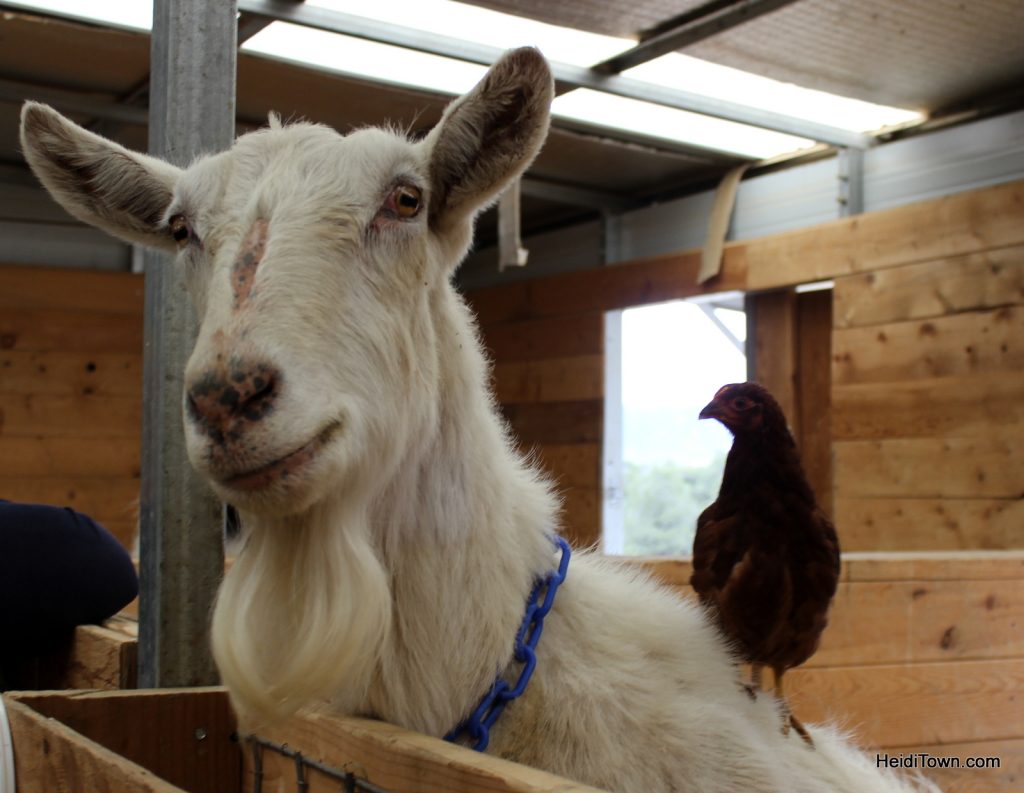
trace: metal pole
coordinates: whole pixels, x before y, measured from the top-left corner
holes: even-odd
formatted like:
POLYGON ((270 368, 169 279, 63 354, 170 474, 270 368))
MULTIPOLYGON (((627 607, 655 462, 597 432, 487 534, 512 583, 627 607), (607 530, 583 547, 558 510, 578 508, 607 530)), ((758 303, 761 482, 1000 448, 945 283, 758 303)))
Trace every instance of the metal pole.
MULTIPOLYGON (((195 340, 197 321, 184 289, 183 274, 165 255, 147 252, 145 263, 145 339, 140 558, 141 568, 139 683, 143 688, 216 684, 218 677, 209 649, 209 617, 224 565, 220 506, 205 482, 194 472, 186 457, 182 421, 183 372, 195 340)), ((237 15, 236 0, 155 0, 151 49, 150 152, 181 166, 187 165, 196 155, 227 149, 234 137, 237 15)))

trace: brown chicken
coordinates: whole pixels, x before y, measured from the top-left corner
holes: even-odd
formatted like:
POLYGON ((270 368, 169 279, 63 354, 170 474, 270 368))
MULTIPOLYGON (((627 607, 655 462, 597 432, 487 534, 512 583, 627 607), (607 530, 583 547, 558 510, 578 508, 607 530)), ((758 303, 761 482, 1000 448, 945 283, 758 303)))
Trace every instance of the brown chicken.
POLYGON ((752 697, 761 686, 762 666, 771 667, 775 677, 775 693, 785 708, 784 734, 792 727, 813 747, 806 729, 792 714, 784 697, 782 679, 786 670, 804 663, 817 649, 840 573, 839 545, 834 526, 819 507, 802 467, 797 449, 780 406, 765 388, 755 383, 724 385, 700 414, 700 419, 715 418, 734 434, 717 500, 699 515, 693 551, 692 585, 703 603, 716 614, 723 631, 731 639, 740 657, 752 665, 752 697))

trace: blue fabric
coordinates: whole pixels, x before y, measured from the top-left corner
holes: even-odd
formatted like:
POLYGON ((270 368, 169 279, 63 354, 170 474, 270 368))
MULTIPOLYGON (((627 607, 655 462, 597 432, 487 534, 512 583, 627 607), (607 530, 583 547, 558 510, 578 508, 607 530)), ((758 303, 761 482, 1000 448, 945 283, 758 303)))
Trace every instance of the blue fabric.
POLYGON ((116 613, 136 597, 138 590, 137 574, 129 554, 109 532, 92 519, 69 508, 0 501, 0 658, 15 653, 45 652, 77 625, 100 622, 116 613))

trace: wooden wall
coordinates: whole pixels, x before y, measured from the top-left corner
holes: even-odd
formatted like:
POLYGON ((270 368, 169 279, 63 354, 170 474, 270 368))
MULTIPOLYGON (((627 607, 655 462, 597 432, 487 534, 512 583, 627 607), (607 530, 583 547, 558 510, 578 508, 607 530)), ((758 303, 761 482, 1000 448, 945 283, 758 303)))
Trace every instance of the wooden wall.
MULTIPOLYGON (((702 287, 695 286, 700 251, 686 251, 630 263, 474 291, 469 299, 480 315, 485 337, 522 332, 514 343, 491 344, 502 402, 513 398, 501 390, 502 372, 512 357, 595 355, 600 312, 730 289, 748 291, 756 332, 753 356, 755 376, 780 396, 802 449, 806 467, 822 503, 833 511, 845 550, 903 550, 1004 549, 1024 547, 1024 382, 1024 182, 1012 182, 724 247, 722 275, 702 287), (795 285, 833 278, 834 292, 796 294, 795 285)), ((574 478, 573 487, 601 492, 601 468, 589 467, 590 483, 574 478)), ((542 446, 552 441, 534 424, 528 442, 542 446)), ((577 532, 596 537, 600 530, 579 527, 583 512, 572 518, 577 532)), ((577 415, 565 405, 556 427, 577 415)), ((561 371, 542 376, 562 382, 561 371)), ((597 417, 596 404, 585 409, 597 417)))
POLYGON ((135 532, 135 504, 138 496, 142 361, 142 278, 131 274, 32 267, 0 266, 0 498, 73 507, 99 520, 129 547, 135 532))
POLYGON ((556 317, 519 319, 487 313, 485 306, 479 306, 483 341, 494 362, 493 387, 504 414, 523 449, 536 455, 543 467, 555 477, 563 503, 563 534, 577 546, 586 546, 599 542, 602 504, 601 461, 603 434, 604 359, 602 311, 567 312, 556 317))
POLYGON ((836 279, 833 343, 833 422, 836 486, 836 518, 844 526, 846 545, 862 549, 1009 548, 1024 545, 1024 258, 1024 245, 989 248, 979 239, 978 251, 899 265, 836 279))
MULTIPOLYGON (((786 689, 796 715, 809 722, 831 721, 854 733, 859 744, 870 751, 895 756, 926 752, 936 757, 999 757, 1001 768, 986 770, 950 770, 927 772, 948 793, 1012 793, 1021 789, 1024 771, 1024 650, 1024 552, 998 554, 937 553, 929 557, 850 553, 844 560, 842 577, 819 652, 803 666, 786 674, 786 689)), ((687 597, 695 597, 688 584, 691 567, 686 560, 645 560, 654 574, 687 597)))

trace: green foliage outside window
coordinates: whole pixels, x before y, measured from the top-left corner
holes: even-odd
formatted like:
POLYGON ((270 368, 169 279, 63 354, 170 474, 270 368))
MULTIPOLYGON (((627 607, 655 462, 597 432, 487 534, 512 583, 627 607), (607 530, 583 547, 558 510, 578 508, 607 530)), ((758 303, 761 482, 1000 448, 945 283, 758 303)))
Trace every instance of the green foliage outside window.
POLYGON ((691 553, 697 518, 704 509, 716 499, 726 458, 723 452, 704 467, 690 467, 670 462, 647 465, 626 462, 625 467, 625 553, 629 555, 687 555, 691 553))

